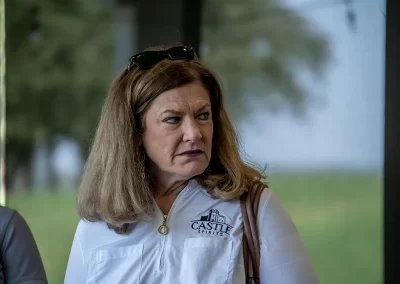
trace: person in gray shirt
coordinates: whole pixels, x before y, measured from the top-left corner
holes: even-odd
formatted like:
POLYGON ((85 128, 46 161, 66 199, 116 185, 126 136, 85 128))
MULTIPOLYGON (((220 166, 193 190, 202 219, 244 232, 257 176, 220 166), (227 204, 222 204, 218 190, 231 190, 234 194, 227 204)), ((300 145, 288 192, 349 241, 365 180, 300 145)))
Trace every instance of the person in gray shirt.
POLYGON ((28 225, 21 215, 15 210, 0 206, 0 284, 48 284, 43 264, 38 249, 31 231, 28 225))

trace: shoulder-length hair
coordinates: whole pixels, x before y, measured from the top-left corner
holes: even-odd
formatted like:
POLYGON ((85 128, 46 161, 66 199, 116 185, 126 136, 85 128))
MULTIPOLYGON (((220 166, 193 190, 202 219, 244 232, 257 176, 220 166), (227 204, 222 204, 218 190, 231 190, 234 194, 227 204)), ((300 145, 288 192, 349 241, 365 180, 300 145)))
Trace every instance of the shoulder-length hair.
POLYGON ((142 218, 150 217, 154 208, 154 201, 145 163, 146 156, 142 145, 143 118, 152 101, 163 92, 194 82, 201 82, 208 91, 211 103, 214 132, 212 144, 212 157, 207 171, 195 178, 208 192, 211 196, 225 200, 231 200, 239 198, 254 182, 261 183, 262 176, 259 172, 244 163, 240 156, 237 135, 224 107, 221 87, 215 75, 197 59, 191 61, 175 60, 163 60, 148 71, 134 67, 131 71, 124 70, 114 81, 105 100, 100 119, 78 192, 77 204, 80 217, 88 221, 105 221, 116 233, 125 233, 129 225, 142 218))

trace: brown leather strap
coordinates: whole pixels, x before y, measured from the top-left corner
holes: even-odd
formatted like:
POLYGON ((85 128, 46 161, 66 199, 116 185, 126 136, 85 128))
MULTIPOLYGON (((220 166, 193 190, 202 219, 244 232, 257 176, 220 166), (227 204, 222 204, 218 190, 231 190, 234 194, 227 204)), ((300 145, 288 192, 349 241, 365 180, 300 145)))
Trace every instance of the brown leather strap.
POLYGON ((246 283, 259 283, 260 255, 260 247, 258 233, 257 222, 257 218, 260 198, 265 185, 258 183, 250 189, 242 196, 240 201, 244 228, 243 245, 244 262, 246 273, 246 283))

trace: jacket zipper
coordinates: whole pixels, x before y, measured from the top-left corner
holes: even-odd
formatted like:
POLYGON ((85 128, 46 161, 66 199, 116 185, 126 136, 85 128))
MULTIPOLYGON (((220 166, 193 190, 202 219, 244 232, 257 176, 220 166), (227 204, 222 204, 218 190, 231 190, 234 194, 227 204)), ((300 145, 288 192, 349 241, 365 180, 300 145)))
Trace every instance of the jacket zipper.
POLYGON ((168 220, 173 212, 174 209, 180 201, 181 198, 184 192, 187 188, 190 185, 188 184, 178 195, 174 202, 173 203, 168 214, 169 215, 165 215, 157 205, 157 207, 163 218, 162 224, 159 228, 163 226, 164 225, 168 229, 168 233, 166 234, 160 234, 161 240, 161 249, 159 263, 159 271, 162 272, 164 266, 165 254, 165 248, 166 238, 168 237, 169 233, 168 220))

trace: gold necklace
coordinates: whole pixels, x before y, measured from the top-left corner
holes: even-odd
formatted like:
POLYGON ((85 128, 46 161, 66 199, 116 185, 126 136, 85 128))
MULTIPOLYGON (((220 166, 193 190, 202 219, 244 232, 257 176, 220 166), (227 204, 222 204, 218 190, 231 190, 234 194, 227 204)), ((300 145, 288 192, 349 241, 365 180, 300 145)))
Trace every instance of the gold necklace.
POLYGON ((169 231, 169 229, 167 225, 166 224, 168 216, 168 213, 167 215, 163 215, 163 221, 162 225, 159 226, 158 231, 159 233, 163 235, 167 235, 169 231))

